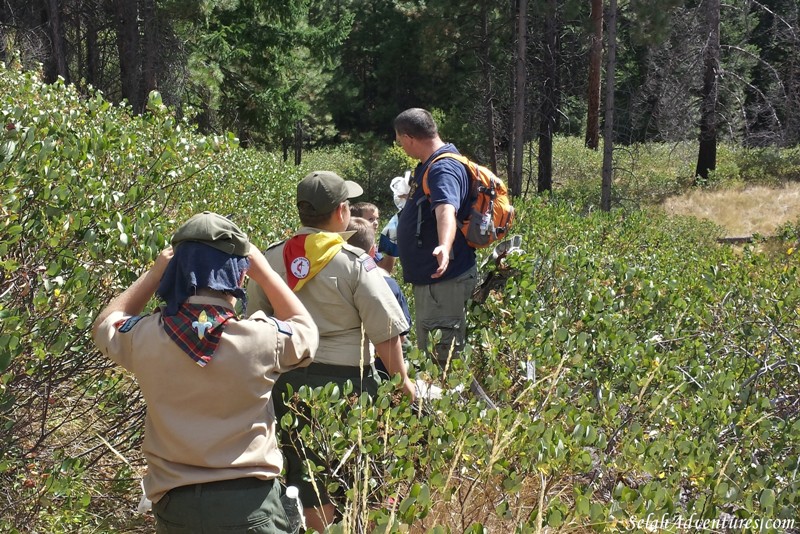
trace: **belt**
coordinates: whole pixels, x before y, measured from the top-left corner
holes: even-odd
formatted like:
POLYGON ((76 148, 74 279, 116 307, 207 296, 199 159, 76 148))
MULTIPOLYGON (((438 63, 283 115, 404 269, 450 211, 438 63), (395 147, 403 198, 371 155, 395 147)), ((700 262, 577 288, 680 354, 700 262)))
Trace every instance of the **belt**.
POLYGON ((319 363, 314 362, 302 369, 307 374, 322 376, 329 376, 341 378, 367 378, 372 376, 372 367, 369 365, 365 365, 362 372, 361 368, 356 366, 339 365, 319 363))
POLYGON ((245 478, 230 479, 193 484, 176 487, 166 492, 169 494, 180 492, 200 492, 206 490, 244 490, 262 486, 272 487, 276 480, 275 478, 269 479, 262 479, 254 477, 243 477, 245 478))

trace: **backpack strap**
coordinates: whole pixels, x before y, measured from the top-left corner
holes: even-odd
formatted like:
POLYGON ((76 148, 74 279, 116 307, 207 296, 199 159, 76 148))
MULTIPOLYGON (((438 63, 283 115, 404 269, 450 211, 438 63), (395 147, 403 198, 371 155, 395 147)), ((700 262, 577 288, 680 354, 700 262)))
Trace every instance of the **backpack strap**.
POLYGON ((416 234, 415 232, 417 247, 421 249, 423 244, 421 235, 422 215, 422 203, 428 198, 428 194, 426 194, 419 198, 416 204, 417 212, 416 234))
POLYGON ((467 169, 468 180, 472 180, 471 170, 469 170, 470 160, 464 156, 460 154, 449 152, 444 152, 435 157, 428 165, 425 170, 422 177, 422 187, 424 195, 417 202, 417 218, 416 233, 417 247, 422 248, 421 228, 422 220, 422 207, 421 205, 424 200, 430 200, 430 190, 428 184, 428 176, 430 168, 437 162, 443 159, 448 158, 455 159, 464 165, 467 169))
MULTIPOLYGON (((462 163, 465 167, 469 168, 470 160, 464 156, 460 154, 449 152, 441 153, 433 159, 426 168, 423 174, 422 181, 422 185, 424 194, 429 197, 430 195, 430 190, 428 184, 428 174, 431 167, 437 162, 445 158, 449 158, 454 159, 462 163)), ((471 174, 468 169, 468 178, 471 178, 471 174)))

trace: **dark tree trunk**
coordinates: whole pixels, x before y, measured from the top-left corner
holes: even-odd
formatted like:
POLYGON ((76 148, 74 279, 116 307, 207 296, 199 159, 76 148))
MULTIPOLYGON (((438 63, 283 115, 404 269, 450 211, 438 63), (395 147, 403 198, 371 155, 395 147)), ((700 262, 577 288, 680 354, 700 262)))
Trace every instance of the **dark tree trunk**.
POLYGON ((303 138, 302 121, 297 121, 296 123, 294 139, 294 159, 295 165, 300 165, 302 160, 302 142, 303 138))
POLYGON ((45 70, 45 82, 50 83, 55 82, 58 76, 62 76, 66 83, 70 83, 70 78, 68 70, 68 63, 67 59, 61 8, 59 0, 47 0, 45 3, 46 22, 49 29, 49 34, 51 41, 51 55, 48 66, 45 70))
POLYGON ((704 55, 704 79, 702 95, 699 147, 698 158, 695 176, 695 185, 698 178, 708 179, 709 172, 714 170, 716 166, 718 82, 720 55, 720 0, 706 0, 707 40, 704 55))
POLYGON ((140 79, 138 9, 138 4, 136 0, 116 0, 117 32, 117 40, 120 70, 121 86, 121 98, 127 100, 135 113, 139 113, 143 110, 140 98, 139 83, 140 79))
POLYGON ((86 58, 85 77, 86 83, 98 89, 101 82, 99 75, 100 71, 100 64, 98 36, 98 24, 97 15, 94 10, 87 10, 86 17, 86 32, 85 36, 86 42, 86 58))
POLYGON ((158 88, 157 81, 157 60, 158 54, 157 45, 159 32, 157 22, 155 0, 141 0, 143 25, 143 50, 142 73, 143 88, 142 95, 142 100, 146 105, 150 92, 158 88))
POLYGON ((617 46, 616 39, 617 0, 610 0, 607 18, 607 49, 605 105, 604 144, 602 172, 601 203, 601 210, 610 212, 613 175, 614 123, 614 95, 615 85, 614 80, 616 64, 616 50, 617 46))
POLYGON ((527 29, 527 0, 517 0, 517 46, 515 74, 514 115, 514 127, 513 154, 514 158, 509 187, 512 196, 520 196, 522 191, 522 183, 525 113, 526 93, 526 59, 527 39, 526 35, 527 29))
POLYGON ((552 174, 553 134, 557 125, 558 90, 557 69, 558 54, 557 15, 557 0, 548 0, 543 39, 544 82, 542 95, 539 134, 538 172, 537 189, 539 193, 552 190, 552 174))
MULTIPOLYGON (((787 69, 787 109, 800 110, 800 70, 797 58, 800 53, 800 47, 796 43, 794 48, 796 52, 790 56, 789 65, 787 69)), ((800 114, 796 113, 789 113, 786 129, 787 130, 786 141, 788 146, 792 146, 800 143, 800 114)))
POLYGON ((591 28, 588 79, 587 112, 587 127, 585 141, 585 146, 596 151, 599 145, 599 127, 601 79, 603 28, 603 0, 591 0, 591 28))
POLYGON ((494 125, 494 97, 492 81, 492 76, 490 52, 490 46, 491 42, 490 38, 489 19, 489 2, 485 1, 482 5, 481 13, 482 31, 482 41, 480 52, 482 67, 482 73, 484 80, 486 124, 487 138, 487 145, 489 152, 489 160, 488 165, 493 172, 497 173, 497 160, 496 137, 494 125))

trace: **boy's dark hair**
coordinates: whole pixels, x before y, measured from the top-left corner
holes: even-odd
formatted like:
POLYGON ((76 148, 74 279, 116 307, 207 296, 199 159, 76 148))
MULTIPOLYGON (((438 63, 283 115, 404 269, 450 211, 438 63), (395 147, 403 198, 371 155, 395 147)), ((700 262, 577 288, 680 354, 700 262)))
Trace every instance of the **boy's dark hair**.
POLYGON ((360 248, 368 253, 375 243, 375 232, 371 223, 365 219, 360 217, 351 217, 350 221, 347 228, 348 231, 356 231, 348 240, 348 243, 352 245, 360 248))
POLYGON ((432 139, 438 136, 438 127, 430 112, 421 108, 410 108, 399 114, 395 119, 393 124, 396 134, 407 135, 413 138, 426 139, 432 139))
POLYGON ((379 211, 378 207, 374 204, 369 202, 363 202, 363 201, 350 205, 350 211, 351 217, 362 217, 365 215, 365 211, 371 210, 374 211, 379 211))

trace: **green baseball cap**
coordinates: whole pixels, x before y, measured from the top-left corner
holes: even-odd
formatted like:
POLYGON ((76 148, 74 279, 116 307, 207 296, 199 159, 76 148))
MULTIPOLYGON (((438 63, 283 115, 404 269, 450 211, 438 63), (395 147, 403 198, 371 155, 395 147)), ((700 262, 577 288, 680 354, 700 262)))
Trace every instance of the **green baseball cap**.
POLYGON ((304 177, 297 185, 297 202, 307 202, 313 211, 311 214, 322 215, 332 212, 339 204, 347 199, 357 197, 363 194, 363 189, 355 182, 343 179, 334 172, 326 171, 315 171, 304 177))
POLYGON ((225 217, 210 211, 206 211, 193 216, 178 228, 171 240, 173 247, 177 247, 181 243, 187 241, 199 242, 229 254, 240 256, 247 256, 250 251, 250 245, 247 235, 239 229, 237 225, 225 217))

